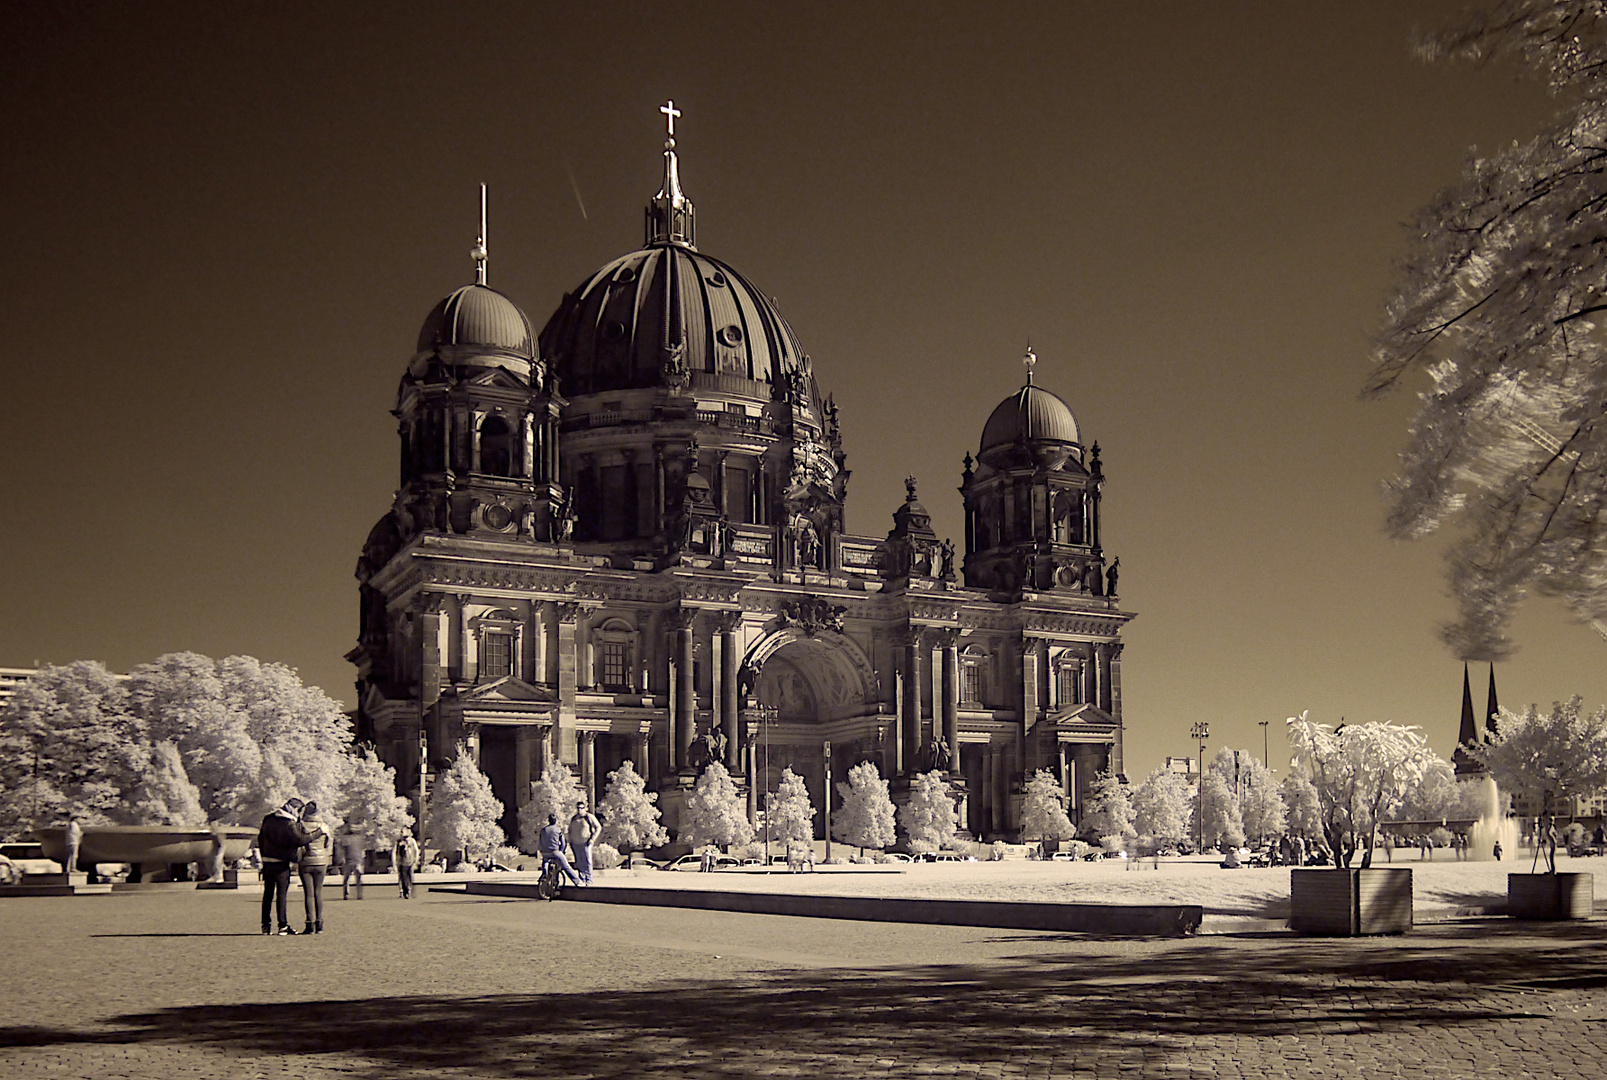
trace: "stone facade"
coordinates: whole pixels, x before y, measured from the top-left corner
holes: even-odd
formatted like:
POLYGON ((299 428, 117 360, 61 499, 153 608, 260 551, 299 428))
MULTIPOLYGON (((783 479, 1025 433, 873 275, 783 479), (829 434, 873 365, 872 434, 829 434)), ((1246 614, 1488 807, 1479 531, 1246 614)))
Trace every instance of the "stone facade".
POLYGON ((721 758, 747 794, 774 789, 785 766, 804 776, 818 809, 829 768, 837 781, 858 761, 874 761, 899 795, 914 773, 943 768, 961 805, 961 827, 979 839, 1017 835, 1023 777, 1044 768, 1061 778, 1076 814, 1098 772, 1122 769, 1121 628, 1130 617, 1115 598, 1117 569, 1100 547, 1099 500, 1104 481, 1097 446, 1085 449, 1066 403, 1030 381, 989 417, 977 460, 967 457, 961 477, 967 523, 963 559, 933 532, 912 477, 886 537, 848 535, 842 525, 849 473, 837 409, 774 303, 733 269, 692 247, 693 205, 680 190, 673 140, 665 148, 665 186, 648 206, 646 245, 588 276, 535 339, 521 310, 486 284, 483 245, 477 280, 432 311, 398 392, 401 480, 393 508, 372 530, 359 562, 361 639, 348 658, 358 667, 359 728, 410 791, 464 747, 476 755, 507 811, 503 826, 517 836, 516 813, 548 762, 563 763, 595 801, 612 770, 629 759, 658 792, 672 831, 685 794, 711 756, 721 758))

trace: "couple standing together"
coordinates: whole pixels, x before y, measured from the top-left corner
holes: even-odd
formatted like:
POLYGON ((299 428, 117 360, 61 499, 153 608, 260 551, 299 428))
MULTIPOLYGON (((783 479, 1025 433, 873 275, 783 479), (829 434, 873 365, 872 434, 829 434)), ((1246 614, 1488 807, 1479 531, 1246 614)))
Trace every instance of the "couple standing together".
POLYGON ((334 837, 322 821, 317 803, 292 798, 264 819, 256 841, 262 860, 263 893, 261 908, 261 933, 273 934, 272 915, 277 904, 278 934, 294 936, 297 932, 290 927, 287 908, 292 863, 298 866, 304 897, 306 924, 303 934, 323 933, 322 885, 331 861, 334 837))
POLYGON ((557 813, 549 813, 548 823, 538 835, 538 849, 544 869, 548 862, 555 862, 571 883, 577 886, 590 884, 592 879, 592 845, 600 829, 599 821, 589 810, 587 802, 580 800, 566 830, 558 824, 557 813), (564 849, 567 843, 574 856, 573 869, 565 858, 564 849))

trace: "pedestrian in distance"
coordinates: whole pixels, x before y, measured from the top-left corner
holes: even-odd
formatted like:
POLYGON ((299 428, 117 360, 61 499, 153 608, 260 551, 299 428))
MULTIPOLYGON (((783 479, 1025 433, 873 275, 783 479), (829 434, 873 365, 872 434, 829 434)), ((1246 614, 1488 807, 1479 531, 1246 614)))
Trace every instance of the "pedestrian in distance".
POLYGON ((358 900, 363 899, 363 883, 364 861, 366 857, 365 839, 355 833, 348 822, 336 843, 337 853, 341 860, 342 900, 350 899, 353 881, 355 878, 355 895, 358 900))
POLYGON ((586 801, 577 801, 575 812, 568 824, 567 840, 574 857, 574 871, 581 884, 588 885, 592 883, 592 845, 600 830, 599 820, 591 812, 586 801))
POLYGON ((1499 840, 1494 840, 1492 852, 1494 860, 1498 862, 1501 861, 1503 851, 1502 846, 1499 840))
POLYGON ((420 857, 419 845, 410 833, 403 833, 393 852, 393 860, 397 873, 401 899, 411 899, 413 894, 413 874, 420 857))
POLYGON ((549 813, 547 825, 540 830, 537 842, 538 850, 544 870, 548 862, 555 863, 572 884, 578 887, 581 882, 565 857, 564 850, 566 839, 565 830, 557 824, 557 813, 549 813))
POLYGON ((322 887, 330 865, 334 838, 323 822, 316 802, 309 801, 302 810, 301 823, 308 835, 308 841, 302 848, 298 864, 300 880, 303 888, 306 919, 305 934, 323 933, 323 915, 322 887))
POLYGON ((263 887, 261 906, 261 933, 273 934, 273 913, 276 904, 279 935, 294 935, 295 931, 289 926, 288 901, 291 867, 310 837, 299 819, 304 803, 298 798, 290 798, 278 809, 265 818, 259 831, 257 843, 261 858, 263 887))

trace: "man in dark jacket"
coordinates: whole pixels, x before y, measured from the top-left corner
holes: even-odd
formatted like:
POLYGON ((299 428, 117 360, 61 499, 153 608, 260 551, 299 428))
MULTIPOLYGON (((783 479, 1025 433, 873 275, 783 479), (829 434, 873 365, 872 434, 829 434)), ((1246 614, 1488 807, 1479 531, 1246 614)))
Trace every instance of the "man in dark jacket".
POLYGON ((295 931, 290 927, 287 912, 291 865, 297 858, 300 850, 311 838, 309 832, 300 824, 299 815, 304 803, 298 798, 291 798, 280 808, 264 819, 256 841, 262 860, 263 893, 261 911, 262 934, 273 934, 273 905, 277 900, 278 930, 279 935, 294 935, 295 931))

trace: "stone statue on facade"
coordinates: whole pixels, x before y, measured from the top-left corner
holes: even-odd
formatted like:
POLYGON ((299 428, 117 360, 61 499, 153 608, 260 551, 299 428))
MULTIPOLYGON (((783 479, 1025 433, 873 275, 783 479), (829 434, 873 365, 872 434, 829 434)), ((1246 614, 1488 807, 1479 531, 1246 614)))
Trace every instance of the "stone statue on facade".
POLYGON ((1117 593, 1120 559, 1117 556, 1106 570, 1105 577, 1106 585, 1105 592, 1107 596, 1114 597, 1117 593))
POLYGON ((954 561, 956 550, 952 540, 945 539, 940 546, 940 576, 943 580, 950 581, 955 579, 954 561))
POLYGON ((573 505, 575 488, 571 486, 565 490, 555 518, 554 541, 561 543, 568 542, 572 539, 575 527, 578 521, 578 514, 573 505))

